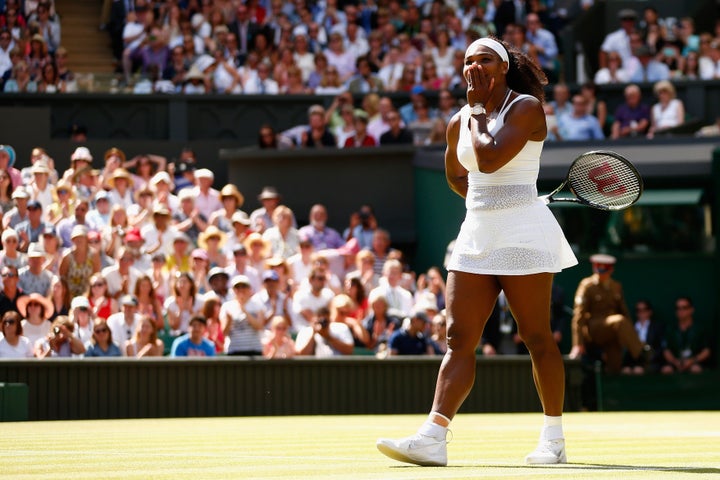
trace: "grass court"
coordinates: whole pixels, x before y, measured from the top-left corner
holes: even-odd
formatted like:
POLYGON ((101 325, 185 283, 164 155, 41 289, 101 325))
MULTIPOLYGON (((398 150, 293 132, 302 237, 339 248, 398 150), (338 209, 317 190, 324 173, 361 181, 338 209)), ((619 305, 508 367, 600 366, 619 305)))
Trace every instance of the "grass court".
POLYGON ((0 427, 0 478, 17 479, 346 479, 605 479, 689 479, 720 478, 720 412, 691 412, 585 413, 565 413, 564 426, 569 464, 552 466, 525 466, 523 457, 534 448, 542 420, 541 414, 460 414, 452 424, 453 438, 448 447, 449 467, 417 467, 397 463, 381 455, 374 446, 376 438, 382 436, 403 436, 413 433, 424 419, 423 415, 254 417, 113 420, 4 423, 0 427))

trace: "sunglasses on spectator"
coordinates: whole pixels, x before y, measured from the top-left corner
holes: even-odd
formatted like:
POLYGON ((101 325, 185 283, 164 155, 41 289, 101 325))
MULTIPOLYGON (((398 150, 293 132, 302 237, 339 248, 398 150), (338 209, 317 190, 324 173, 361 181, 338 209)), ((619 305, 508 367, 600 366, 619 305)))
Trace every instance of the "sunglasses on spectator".
POLYGON ((110 331, 106 328, 102 328, 94 330, 94 333, 99 334, 103 333, 107 333, 110 331))
POLYGON ((3 320, 3 325, 13 325, 17 322, 14 320, 3 320))
POLYGON ((12 278, 17 277, 17 274, 13 273, 5 273, 1 275, 4 278, 12 278))

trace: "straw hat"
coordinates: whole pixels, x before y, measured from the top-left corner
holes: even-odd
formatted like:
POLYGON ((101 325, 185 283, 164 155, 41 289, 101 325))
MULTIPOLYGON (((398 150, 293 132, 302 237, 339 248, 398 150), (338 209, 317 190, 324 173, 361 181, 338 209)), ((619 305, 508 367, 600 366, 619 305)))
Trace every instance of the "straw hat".
POLYGON ((237 204, 237 208, 241 208, 244 203, 244 197, 242 194, 234 184, 226 184, 220 192, 221 201, 223 197, 232 197, 236 198, 237 204))
POLYGON ((107 182, 110 187, 114 189, 115 187, 115 181, 119 178, 123 178, 127 180, 131 189, 134 183, 132 176, 126 169, 122 168, 116 168, 113 172, 110 178, 108 178, 107 182))
POLYGON ((271 250, 271 246, 269 242, 263 238, 262 234, 257 232, 253 232, 247 236, 243 242, 248 252, 252 250, 251 245, 260 243, 263 246, 262 251, 262 256, 267 258, 271 250))
POLYGON ((54 307, 52 302, 47 298, 37 293, 33 292, 28 295, 20 296, 17 301, 17 308, 19 313, 25 318, 27 318, 27 305, 32 302, 35 302, 43 305, 43 315, 45 320, 51 318, 54 312, 54 307))
POLYGON ((226 240, 226 234, 214 225, 210 225, 204 230, 206 231, 201 232, 198 238, 198 246, 202 249, 208 251, 208 239, 216 236, 219 240, 219 247, 221 248, 224 244, 226 240))

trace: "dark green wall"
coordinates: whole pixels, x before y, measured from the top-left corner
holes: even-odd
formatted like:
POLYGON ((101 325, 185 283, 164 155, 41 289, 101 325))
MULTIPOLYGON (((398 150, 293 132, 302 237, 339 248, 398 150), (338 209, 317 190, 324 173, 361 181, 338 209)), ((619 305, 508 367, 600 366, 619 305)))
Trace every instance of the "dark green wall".
MULTIPOLYGON (((271 360, 235 357, 219 357, 212 359, 55 359, 0 362, 0 382, 28 385, 29 420, 220 416, 425 413, 429 411, 441 357, 407 357, 382 360, 365 357, 347 357, 328 359, 301 358, 289 360, 271 360)), ((478 358, 475 386, 462 408, 462 412, 541 412, 532 377, 530 359, 526 356, 507 356, 490 359, 478 358)), ((580 362, 566 360, 567 383, 565 409, 570 412, 580 410, 580 362)))

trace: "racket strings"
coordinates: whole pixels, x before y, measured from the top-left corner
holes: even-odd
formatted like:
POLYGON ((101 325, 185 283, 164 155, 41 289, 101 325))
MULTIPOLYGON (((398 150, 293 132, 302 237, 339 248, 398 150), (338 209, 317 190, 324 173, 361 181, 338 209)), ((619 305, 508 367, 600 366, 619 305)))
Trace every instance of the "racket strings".
POLYGON ((636 170, 625 162, 608 154, 593 153, 585 155, 573 164, 568 174, 568 183, 570 188, 576 196, 590 203, 613 209, 621 209, 633 204, 639 197, 642 192, 642 182, 636 170))

